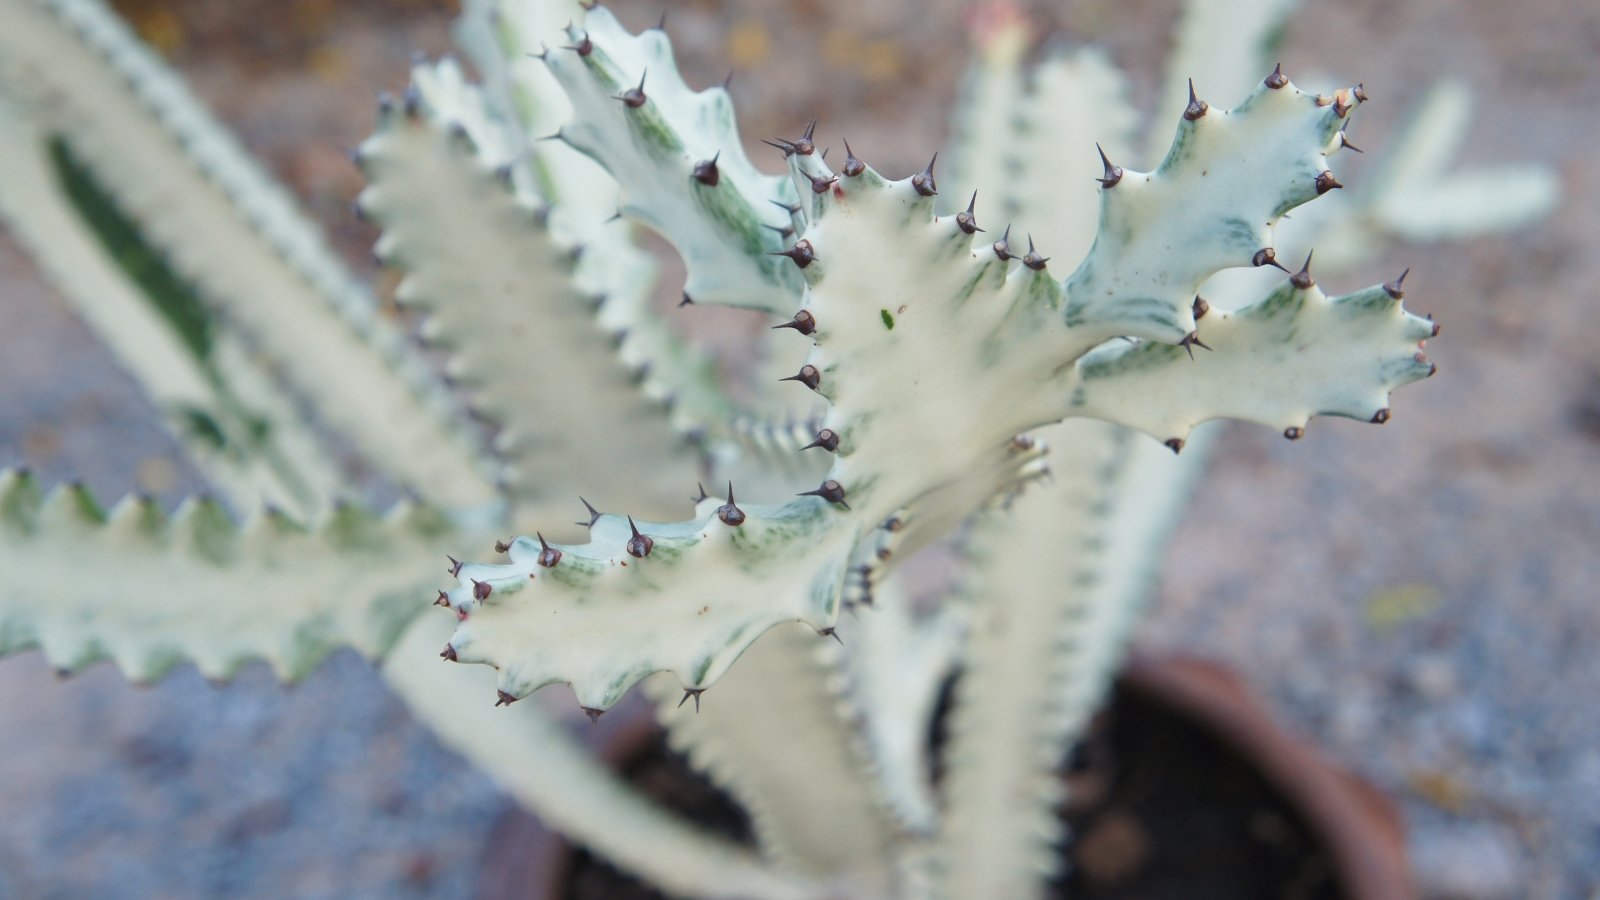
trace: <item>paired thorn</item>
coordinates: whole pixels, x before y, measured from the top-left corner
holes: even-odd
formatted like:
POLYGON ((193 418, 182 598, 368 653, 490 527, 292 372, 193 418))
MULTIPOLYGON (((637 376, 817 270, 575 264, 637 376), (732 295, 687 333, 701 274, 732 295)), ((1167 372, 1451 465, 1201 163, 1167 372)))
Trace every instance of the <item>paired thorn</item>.
POLYGON ((1315 188, 1318 195, 1324 194, 1331 190, 1340 189, 1344 186, 1339 182, 1331 171, 1325 170, 1316 176, 1314 182, 1315 188))
MULTIPOLYGON (((581 57, 587 57, 593 52, 593 43, 586 32, 583 37, 576 44, 566 46, 565 49, 574 51, 581 57)), ((543 60, 544 54, 542 53, 538 56, 543 60)))
POLYGON ((836 503, 848 510, 849 506, 845 501, 845 491, 838 481, 830 479, 823 482, 817 489, 797 494, 797 496, 818 496, 831 503, 836 503))
POLYGON ((857 177, 864 173, 866 166, 864 162, 855 156, 847 140, 843 142, 847 153, 847 157, 842 170, 843 174, 850 177, 857 177))
POLYGON ((779 379, 779 381, 798 381, 815 392, 820 384, 820 371, 813 365, 807 364, 802 366, 796 375, 779 379))
POLYGON ((825 175, 808 175, 813 192, 820 195, 827 193, 834 184, 838 182, 839 176, 835 174, 825 175))
POLYGON ((1392 299, 1399 300, 1404 298, 1403 282, 1409 273, 1409 268, 1406 268, 1397 278, 1390 282, 1383 285, 1384 290, 1392 299))
POLYGON ((474 599, 480 602, 487 601, 492 592, 492 584, 474 579, 470 579, 473 586, 473 593, 474 599))
POLYGON ((802 207, 798 204, 790 204, 777 200, 769 200, 770 203, 787 212, 792 217, 798 214, 802 211, 802 207))
POLYGON ((774 147, 783 152, 786 158, 795 155, 810 155, 815 152, 814 133, 817 121, 812 119, 799 141, 790 141, 782 138, 768 139, 762 139, 762 142, 774 147))
POLYGON ((710 496, 701 482, 697 482, 698 496, 691 498, 691 502, 697 505, 702 502, 710 498, 710 496))
POLYGON ((778 234, 782 240, 786 240, 792 237, 796 234, 795 228, 791 225, 775 225, 762 223, 762 227, 770 230, 778 234))
POLYGON ((1175 455, 1181 452, 1185 445, 1184 439, 1175 437, 1169 439, 1164 442, 1165 446, 1172 450, 1175 455))
POLYGON ((1102 161, 1104 169, 1103 176, 1095 180, 1099 181, 1103 188, 1109 189, 1119 183, 1125 171, 1120 167, 1112 164, 1101 146, 1097 142, 1096 147, 1102 161))
POLYGON ((1289 270, 1276 261, 1276 252, 1274 248, 1268 247, 1259 250, 1253 255, 1251 263, 1255 267, 1260 267, 1266 265, 1271 265, 1287 273, 1289 270))
POLYGON ((919 195, 926 197, 932 197, 938 193, 934 175, 934 170, 938 154, 934 153, 932 158, 925 169, 911 178, 911 183, 919 195))
POLYGON ((817 432, 815 440, 799 449, 805 450, 819 447, 829 452, 835 452, 839 445, 840 439, 837 433, 830 429, 824 428, 817 432))
POLYGON ((537 558, 537 564, 546 568, 552 568, 556 566, 562 557, 562 551, 550 546, 543 537, 541 533, 535 532, 541 546, 541 550, 537 558))
POLYGON ((1302 427, 1292 426, 1284 430, 1284 437, 1289 440, 1294 441, 1299 440, 1304 437, 1305 432, 1302 427))
POLYGON ((965 211, 956 214, 956 222, 958 226, 964 233, 971 235, 984 230, 977 225, 975 217, 975 204, 977 193, 975 189, 965 211))
POLYGON ((706 689, 702 688, 686 688, 678 706, 680 709, 691 697, 694 699, 696 715, 700 712, 700 698, 706 689))
POLYGON ((773 326, 771 330, 786 329, 792 329, 803 335, 809 336, 816 331, 816 319, 810 311, 803 309, 794 314, 793 318, 788 322, 773 326))
POLYGON ((459 577, 460 573, 462 569, 463 563, 452 556, 446 555, 451 564, 447 570, 452 577, 459 577))
POLYGON ((1209 312, 1210 308, 1210 304, 1201 297, 1197 295, 1194 300, 1192 307, 1192 318, 1197 321, 1203 318, 1209 312))
POLYGON ((638 85, 625 91, 616 98, 622 101, 625 107, 632 109, 637 109, 643 106, 648 99, 644 91, 644 86, 647 73, 647 69, 642 75, 638 85))
POLYGON ((1308 289, 1316 284, 1310 272, 1309 267, 1315 251, 1311 251, 1308 255, 1301 269, 1292 275, 1290 279, 1291 284, 1296 288, 1302 290, 1308 289))
POLYGON ((507 542, 496 540, 494 547, 496 553, 503 554, 507 553, 509 551, 511 544, 507 542))
POLYGON ((1364 83, 1359 83, 1352 89, 1352 93, 1359 102, 1365 102, 1369 99, 1364 88, 1364 83))
POLYGON ((1341 149, 1347 149, 1355 152, 1364 154, 1363 150, 1349 141, 1345 132, 1342 128, 1338 133, 1339 140, 1341 149))
POLYGON ((1209 106, 1206 102, 1197 98, 1192 77, 1188 80, 1189 94, 1189 100, 1182 117, 1188 121, 1195 121, 1207 113, 1209 106))
POLYGON ((514 703, 519 699, 513 695, 503 690, 497 691, 497 700, 494 707, 509 706, 514 703))
POLYGON ((592 527, 603 514, 585 499, 580 496, 580 500, 584 505, 590 514, 590 518, 587 522, 581 521, 574 523, 585 527, 592 527))
POLYGON ((584 706, 579 706, 586 716, 587 715, 592 725, 596 724, 606 710, 584 706))
POLYGON ((1184 348, 1188 354, 1190 359, 1194 359, 1193 347, 1198 346, 1208 351, 1213 350, 1199 338, 1197 331, 1192 331, 1179 341, 1178 345, 1184 348))
POLYGON ((1030 234, 1028 241, 1029 245, 1028 252, 1023 258, 1024 265, 1033 270, 1038 271, 1044 271, 1049 260, 1049 258, 1042 257, 1035 249, 1033 240, 1030 234))
POLYGON ((831 637, 837 641, 842 647, 843 645, 842 639, 837 635, 836 628, 831 626, 818 630, 819 636, 827 637, 831 637))
POLYGON ((450 602, 449 597, 447 592, 443 590, 439 590, 434 605, 445 607, 450 607, 450 602))
POLYGON ((626 544, 626 551, 632 556, 642 559, 648 556, 653 549, 654 543, 653 539, 641 533, 637 528, 630 515, 628 521, 633 535, 626 544))
POLYGON ((1005 262, 1013 258, 1009 245, 1009 237, 1011 226, 1008 224, 1006 229, 1001 238, 992 245, 992 249, 1000 261, 1005 262))
POLYGON ((746 519, 746 514, 737 507, 731 482, 729 480, 728 487, 727 503, 717 508, 717 516, 726 525, 736 527, 743 524, 746 519))
POLYGON ((816 260, 812 244, 807 239, 801 239, 786 251, 771 251, 768 255, 783 256, 790 258, 799 268, 804 269, 816 260))
POLYGON ((680 308, 691 305, 695 302, 689 294, 685 290, 682 294, 680 301, 677 305, 680 308))
POLYGON ((457 652, 452 644, 447 643, 439 655, 442 659, 451 662, 459 662, 457 652))
POLYGON ((716 187, 720 181, 720 172, 718 166, 718 161, 720 157, 720 149, 712 158, 697 163, 693 169, 693 178, 701 184, 710 187, 716 187))
POLYGON ((1274 71, 1266 77, 1263 83, 1270 89, 1276 90, 1284 87, 1288 84, 1289 80, 1282 72, 1281 63, 1275 65, 1274 71))

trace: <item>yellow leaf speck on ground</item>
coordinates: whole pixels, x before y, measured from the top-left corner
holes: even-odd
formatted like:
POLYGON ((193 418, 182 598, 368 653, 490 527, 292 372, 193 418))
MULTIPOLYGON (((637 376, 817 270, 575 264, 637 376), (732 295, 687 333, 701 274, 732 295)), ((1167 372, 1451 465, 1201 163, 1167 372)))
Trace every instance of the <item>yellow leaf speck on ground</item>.
POLYGON ((1384 632, 1423 617, 1437 607, 1440 599, 1437 590, 1427 584, 1414 583, 1395 586, 1378 591, 1367 602, 1365 612, 1368 623, 1375 631, 1384 632))

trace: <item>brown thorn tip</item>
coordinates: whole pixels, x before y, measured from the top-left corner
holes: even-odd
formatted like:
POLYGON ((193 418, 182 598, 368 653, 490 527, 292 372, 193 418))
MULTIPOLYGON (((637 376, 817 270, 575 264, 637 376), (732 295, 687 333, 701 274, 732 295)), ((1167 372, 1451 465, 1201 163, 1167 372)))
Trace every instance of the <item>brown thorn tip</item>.
POLYGON ((630 515, 628 519, 632 535, 626 546, 626 550, 630 555, 641 559, 650 555, 654 545, 653 539, 641 534, 630 515))
POLYGON ((510 544, 506 542, 497 540, 494 546, 497 553, 504 554, 508 552, 510 548, 510 544))
POLYGON ((959 213, 955 216, 958 227, 965 233, 969 235, 985 230, 977 225, 975 218, 975 204, 977 193, 975 189, 965 211, 959 213))
POLYGON ((1197 98, 1192 77, 1188 80, 1189 94, 1189 100, 1183 115, 1185 120, 1194 121, 1205 115, 1209 108, 1207 103, 1197 98))
POLYGON ((839 445, 839 437, 837 433, 825 427, 817 432, 815 440, 799 449, 804 450, 820 447, 829 452, 835 452, 839 445))
POLYGON ((834 638, 842 647, 843 644, 842 639, 837 635, 835 627, 829 626, 818 631, 819 636, 830 637, 834 638))
POLYGON ((1179 343, 1187 352, 1191 360, 1194 360, 1193 347, 1198 346, 1208 351, 1213 350, 1199 338, 1197 331, 1192 331, 1183 338, 1179 343))
POLYGON ((1292 441, 1301 439, 1304 435, 1304 429, 1300 427, 1291 426, 1284 431, 1284 438, 1292 441))
POLYGON ((807 310, 803 309, 794 314, 793 318, 788 322, 773 326, 772 330, 785 329, 792 329, 803 335, 812 335, 816 330, 816 322, 812 313, 807 310))
POLYGON ((1398 300, 1404 297, 1403 283, 1406 277, 1409 273, 1409 267, 1394 280, 1384 285, 1384 289, 1391 298, 1398 300))
POLYGON ((452 644, 447 643, 439 655, 441 658, 451 662, 458 662, 458 656, 456 651, 452 644))
POLYGON ((808 363, 802 367, 796 375, 780 379, 780 381, 796 381, 801 383, 813 390, 817 389, 820 383, 820 371, 808 363))
POLYGON ((847 158, 842 170, 844 175, 851 177, 856 177, 862 174, 865 170, 866 166, 860 159, 855 156, 846 139, 844 142, 847 154, 847 158))
POLYGON ((590 720, 592 725, 597 723, 600 717, 604 714, 605 710, 583 706, 584 707, 580 707, 590 720))
POLYGON ((1172 450, 1175 455, 1181 452, 1186 442, 1181 438, 1174 437, 1169 439, 1164 442, 1165 446, 1172 450))
POLYGON ((1204 317, 1208 313, 1210 309, 1209 303, 1201 297, 1197 295, 1194 300, 1192 307, 1192 316, 1197 321, 1204 317))
POLYGON ((648 99, 644 91, 644 87, 647 71, 646 69, 641 75, 639 83, 636 87, 630 88, 618 97, 628 109, 636 109, 642 107, 648 99))
POLYGON ((845 501, 845 491, 838 481, 830 479, 825 481, 815 490, 800 493, 796 496, 817 496, 831 503, 836 503, 848 510, 848 505, 845 501))
POLYGON ((1298 289, 1304 290, 1312 287, 1315 283, 1309 269, 1314 251, 1311 251, 1308 255, 1301 269, 1292 275, 1290 279, 1291 284, 1298 289))
POLYGON ((592 527, 602 515, 596 508, 585 499, 580 496, 580 500, 584 505, 591 516, 588 522, 577 522, 576 524, 587 527, 592 527))
POLYGON ((1385 424, 1391 419, 1391 411, 1387 408, 1380 408, 1373 416, 1370 421, 1374 424, 1385 424))
POLYGON ((830 175, 826 176, 818 175, 808 175, 814 193, 819 195, 827 193, 829 190, 839 179, 839 175, 830 175))
POLYGON ((562 551, 551 547, 543 537, 541 533, 535 532, 541 546, 541 551, 537 559, 539 565, 546 568, 552 568, 557 565, 562 557, 562 551))
POLYGON ((727 503, 718 508, 717 515, 720 521, 729 526, 736 527, 743 524, 746 519, 746 514, 738 508, 735 501, 731 479, 728 483, 727 503))
POLYGON ((1036 271, 1044 271, 1049 260, 1036 252, 1031 234, 1028 239, 1029 246, 1028 252, 1023 259, 1023 263, 1029 268, 1036 271))
POLYGON ((702 185, 713 187, 718 185, 720 181, 720 172, 718 166, 720 155, 720 149, 712 158, 700 162, 695 165, 693 171, 693 178, 702 185))
POLYGON ((447 555, 447 559, 450 560, 451 565, 448 570, 449 574, 454 577, 459 577, 463 563, 452 556, 447 555))
POLYGON ((449 599, 447 592, 443 590, 439 590, 434 605, 447 607, 451 605, 449 599))
POLYGON ((1339 133, 1340 146, 1344 149, 1348 149, 1358 153, 1365 153, 1362 149, 1350 142, 1347 137, 1345 132, 1341 129, 1339 133))
POLYGON ((687 292, 683 292, 682 297, 678 305, 679 308, 694 304, 694 300, 692 298, 687 292))
POLYGON ((918 194, 924 197, 934 196, 938 194, 934 174, 934 170, 938 154, 934 153, 932 158, 924 171, 913 176, 911 182, 918 194))
POLYGON ((802 239, 786 251, 772 251, 768 255, 784 256, 790 258, 798 267, 803 269, 810 265, 816 258, 812 244, 808 240, 802 239))
POLYGON ((1121 167, 1112 164, 1101 146, 1097 142, 1096 147, 1102 161, 1104 169, 1103 177, 1096 179, 1103 187, 1108 189, 1115 186, 1122 178, 1124 173, 1121 167))
POLYGON ((705 688, 691 689, 686 688, 683 697, 677 707, 681 708, 692 696, 695 702, 695 710, 697 714, 700 712, 700 697, 705 692, 705 688))
POLYGON ((1277 90, 1287 85, 1289 80, 1282 72, 1281 63, 1275 65, 1273 72, 1268 75, 1264 81, 1265 86, 1271 89, 1277 90))
POLYGON ((1257 251, 1252 258, 1252 266, 1259 267, 1266 265, 1271 265, 1287 273, 1287 269, 1276 261, 1276 253, 1274 248, 1268 247, 1257 251))
POLYGON ((473 597, 480 602, 486 601, 492 593, 492 585, 487 582, 479 581, 475 579, 471 579, 473 586, 473 597))
POLYGON ((1314 182, 1315 188, 1318 195, 1324 194, 1331 190, 1343 188, 1343 186, 1336 178, 1331 171, 1325 170, 1316 176, 1314 182))
POLYGON ((1009 234, 1012 227, 1008 224, 1001 238, 991 246, 996 255, 1002 262, 1009 261, 1012 257, 1009 246, 1009 234))
POLYGON ((503 706, 508 706, 517 701, 518 698, 505 691, 501 690, 497 692, 497 700, 495 704, 496 707, 503 706))

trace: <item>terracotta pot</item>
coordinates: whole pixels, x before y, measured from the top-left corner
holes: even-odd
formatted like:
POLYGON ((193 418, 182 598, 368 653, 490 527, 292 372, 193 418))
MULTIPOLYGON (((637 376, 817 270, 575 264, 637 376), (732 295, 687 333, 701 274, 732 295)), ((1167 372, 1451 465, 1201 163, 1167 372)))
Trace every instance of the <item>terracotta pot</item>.
MULTIPOLYGON (((1292 811, 1331 860, 1340 892, 1351 900, 1415 900, 1418 896, 1409 874, 1402 821, 1392 804, 1369 784, 1324 759, 1320 753, 1277 726, 1241 679, 1226 668, 1205 660, 1186 657, 1141 657, 1131 660, 1119 680, 1119 691, 1167 712, 1209 736, 1262 777, 1285 807, 1292 811)), ((517 809, 506 814, 496 826, 488 845, 479 897, 485 900, 563 900, 575 864, 588 865, 570 844, 542 827, 534 817, 517 809)), ((661 746, 658 729, 643 715, 620 730, 602 755, 615 768, 625 771, 661 746)))

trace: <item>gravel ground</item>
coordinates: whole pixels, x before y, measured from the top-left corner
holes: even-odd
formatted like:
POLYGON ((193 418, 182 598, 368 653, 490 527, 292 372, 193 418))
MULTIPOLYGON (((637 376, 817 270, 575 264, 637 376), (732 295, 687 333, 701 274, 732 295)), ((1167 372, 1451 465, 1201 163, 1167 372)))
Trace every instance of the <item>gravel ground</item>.
MULTIPOLYGON (((1445 338, 1428 348, 1442 376, 1402 394, 1387 428, 1318 421, 1299 444, 1251 427, 1230 432, 1171 557, 1143 642, 1220 656, 1243 671, 1287 722, 1397 797, 1410 821, 1418 871, 1433 897, 1600 898, 1600 668, 1591 649, 1600 639, 1600 328, 1590 310, 1600 279, 1594 150, 1600 103, 1600 10, 1557 0, 1496 4, 1364 1, 1306 9, 1291 31, 1285 55, 1295 69, 1358 70, 1378 101, 1363 109, 1362 144, 1374 151, 1438 73, 1467 77, 1482 100, 1466 163, 1539 160, 1563 173, 1567 202, 1550 221, 1522 233, 1440 248, 1393 247, 1347 280, 1355 285, 1412 265, 1408 299, 1446 323, 1445 338)), ((0 663, 0 876, 0 897, 470 896, 486 833, 509 801, 411 721, 367 665, 341 655, 295 690, 278 687, 260 667, 221 689, 185 670, 150 689, 131 689, 105 668, 60 685, 33 654, 0 663)), ((360 184, 342 152, 364 136, 374 89, 400 87, 410 52, 445 50, 444 11, 426 2, 336 5, 294 0, 294 28, 217 13, 222 4, 123 3, 196 79, 199 89, 297 192, 359 267, 373 235, 345 212, 360 184)), ((731 53, 823 62, 824 72, 805 78, 742 71, 734 89, 749 135, 781 134, 817 114, 828 142, 845 132, 888 171, 917 169, 940 140, 941 120, 961 59, 956 2, 771 5, 731 1, 675 4, 669 30, 687 47, 692 81, 720 81, 731 53)), ((196 486, 138 392, 7 244, 0 240, 0 460, 26 460, 50 479, 81 477, 106 496, 143 486, 171 499, 196 486)), ((1169 4, 1090 2, 1073 5, 1069 34, 1108 39, 1121 63, 1143 73, 1136 96, 1148 104, 1169 4)), ((625 20, 644 26, 657 15, 632 2, 618 5, 625 20)))

